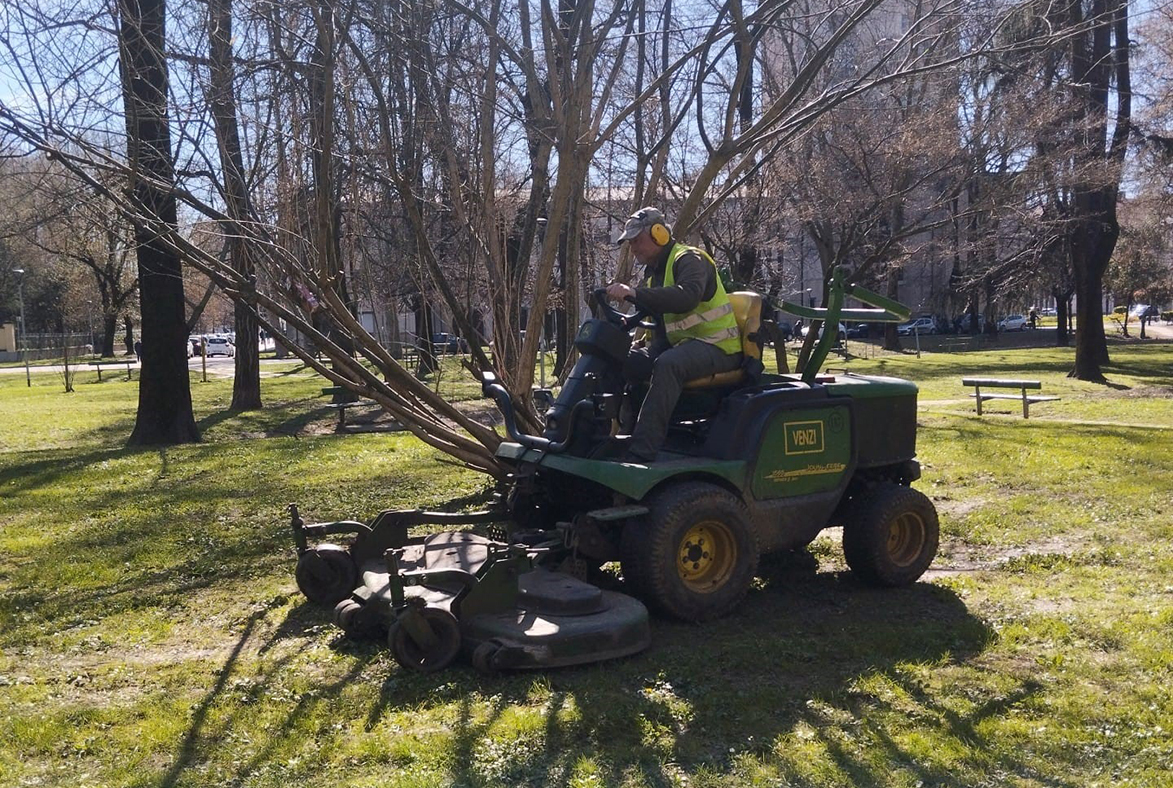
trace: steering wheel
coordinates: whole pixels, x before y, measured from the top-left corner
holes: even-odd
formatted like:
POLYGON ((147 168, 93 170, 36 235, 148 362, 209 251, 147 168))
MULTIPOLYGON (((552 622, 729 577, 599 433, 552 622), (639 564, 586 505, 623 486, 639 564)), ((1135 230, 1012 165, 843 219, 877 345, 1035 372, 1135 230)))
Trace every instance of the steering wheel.
POLYGON ((594 313, 597 318, 604 319, 626 331, 630 330, 638 326, 640 322, 648 313, 637 305, 634 313, 627 315, 611 306, 604 287, 600 287, 593 290, 594 308, 594 313))

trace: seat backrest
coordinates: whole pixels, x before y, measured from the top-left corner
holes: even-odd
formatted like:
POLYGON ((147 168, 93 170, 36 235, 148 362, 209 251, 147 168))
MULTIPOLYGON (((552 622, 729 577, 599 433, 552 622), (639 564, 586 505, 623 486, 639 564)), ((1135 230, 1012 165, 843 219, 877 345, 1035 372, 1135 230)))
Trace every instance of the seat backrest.
POLYGON ((727 294, 734 313, 741 337, 742 349, 745 358, 762 359, 762 345, 760 341, 760 334, 762 306, 763 297, 758 293, 750 291, 739 291, 727 294))
POLYGON ((740 334, 744 362, 736 369, 691 380, 685 383, 684 388, 689 390, 722 387, 734 387, 756 382, 762 370, 761 358, 763 347, 760 334, 762 303, 763 299, 760 294, 750 291, 736 291, 728 294, 740 334))

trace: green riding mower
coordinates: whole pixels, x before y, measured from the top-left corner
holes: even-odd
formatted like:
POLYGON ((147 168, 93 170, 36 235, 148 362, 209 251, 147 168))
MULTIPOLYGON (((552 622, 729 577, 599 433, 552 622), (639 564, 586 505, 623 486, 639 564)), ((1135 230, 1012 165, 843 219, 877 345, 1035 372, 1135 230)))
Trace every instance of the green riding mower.
POLYGON ((783 310, 827 326, 802 375, 772 375, 761 372, 761 295, 743 292, 730 294, 741 333, 745 362, 742 369, 687 383, 664 446, 653 463, 624 462, 628 436, 613 434, 625 398, 639 396, 624 384, 622 369, 642 314, 624 315, 607 305, 603 291, 595 291, 594 316, 583 324, 575 341, 580 358, 546 415, 544 435, 528 435, 518 428, 510 394, 487 372, 482 390, 499 405, 510 440, 500 444, 496 456, 512 470, 487 511, 469 513, 384 510, 372 520, 307 524, 289 507, 298 550, 297 583, 309 600, 334 609, 334 622, 350 636, 385 637, 398 663, 415 670, 440 670, 463 652, 481 670, 552 667, 590 662, 637 653, 650 643, 648 611, 680 620, 702 621, 728 614, 748 592, 762 554, 805 547, 825 528, 842 525, 846 564, 865 583, 882 586, 911 585, 929 567, 938 546, 938 520, 932 501, 909 486, 921 475, 915 455, 917 388, 907 380, 851 374, 819 374, 841 320, 896 323, 908 319, 906 307, 845 281, 839 272, 830 280, 828 305, 819 309, 784 303, 783 310), (625 594, 592 583, 603 563, 619 561, 625 594), (309 542, 338 534, 354 535, 347 546, 309 542), (454 527, 427 535, 412 535, 415 526, 454 527), (870 308, 843 308, 848 295, 870 308))

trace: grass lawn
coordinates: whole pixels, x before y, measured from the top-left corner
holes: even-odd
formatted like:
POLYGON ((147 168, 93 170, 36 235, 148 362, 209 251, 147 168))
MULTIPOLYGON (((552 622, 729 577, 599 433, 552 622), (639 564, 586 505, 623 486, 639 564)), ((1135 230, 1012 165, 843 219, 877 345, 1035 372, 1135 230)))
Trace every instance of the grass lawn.
MULTIPOLYGON (((635 657, 585 668, 485 678, 463 664, 432 677, 405 673, 380 644, 341 639, 325 612, 303 603, 291 577, 295 558, 283 507, 296 500, 307 519, 367 518, 380 509, 469 502, 485 490, 485 479, 453 466, 406 433, 334 435, 317 379, 294 364, 266 368, 262 413, 229 413, 230 381, 191 384, 204 443, 163 449, 125 449, 137 399, 137 381, 80 374, 74 394, 63 394, 60 375, 35 371, 31 390, 21 374, 0 374, 0 786, 1053 786, 1170 786, 1173 778, 1173 344, 1113 344, 1108 387, 1069 381, 1071 351, 1050 348, 831 360, 830 366, 909 377, 921 385, 919 450, 925 473, 918 485, 939 507, 943 530, 941 554, 924 582, 896 592, 865 589, 846 572, 832 532, 803 554, 771 561, 739 611, 704 627, 655 621, 652 649, 635 657), (959 378, 965 374, 1037 378, 1060 401, 1038 404, 1027 422, 1014 402, 991 402, 978 420, 959 378)), ((451 369, 440 383, 463 399, 475 399, 477 389, 451 369)))

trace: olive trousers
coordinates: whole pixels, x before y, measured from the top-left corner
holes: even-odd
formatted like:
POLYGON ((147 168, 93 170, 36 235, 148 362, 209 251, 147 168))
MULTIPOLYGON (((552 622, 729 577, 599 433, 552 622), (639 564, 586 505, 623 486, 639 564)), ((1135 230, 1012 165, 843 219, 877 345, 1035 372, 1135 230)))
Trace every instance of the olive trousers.
POLYGON ((630 383, 642 383, 650 380, 650 386, 638 414, 628 454, 633 460, 652 461, 664 443, 672 414, 685 383, 690 380, 736 369, 742 364, 742 353, 728 354, 715 345, 697 340, 687 340, 676 346, 657 345, 632 349, 624 368, 624 375, 630 383))

